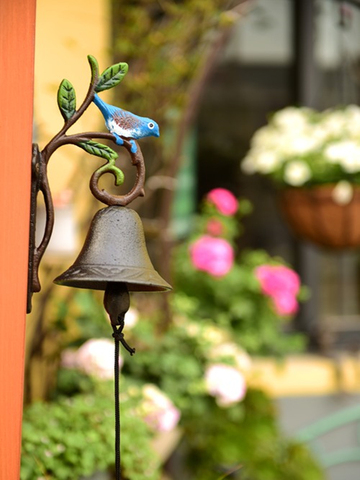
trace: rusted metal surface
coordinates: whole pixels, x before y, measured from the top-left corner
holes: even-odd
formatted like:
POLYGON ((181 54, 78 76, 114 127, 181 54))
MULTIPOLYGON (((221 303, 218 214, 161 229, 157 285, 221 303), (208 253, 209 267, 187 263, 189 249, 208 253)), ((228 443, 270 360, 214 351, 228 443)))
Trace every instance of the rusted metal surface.
POLYGON ((100 290, 106 290, 108 282, 118 282, 125 283, 130 291, 166 291, 171 289, 170 285, 156 272, 150 260, 146 247, 142 223, 138 214, 132 209, 116 206, 111 206, 98 211, 91 224, 82 250, 72 266, 65 272, 53 281, 59 285, 100 290))

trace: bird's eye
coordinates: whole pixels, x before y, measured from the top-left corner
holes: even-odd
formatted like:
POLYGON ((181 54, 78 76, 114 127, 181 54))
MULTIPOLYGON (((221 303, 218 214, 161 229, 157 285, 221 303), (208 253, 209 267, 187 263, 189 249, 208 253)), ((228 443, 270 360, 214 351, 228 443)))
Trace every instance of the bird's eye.
POLYGON ((152 129, 153 129, 155 125, 154 124, 153 122, 150 122, 148 125, 149 128, 152 129))

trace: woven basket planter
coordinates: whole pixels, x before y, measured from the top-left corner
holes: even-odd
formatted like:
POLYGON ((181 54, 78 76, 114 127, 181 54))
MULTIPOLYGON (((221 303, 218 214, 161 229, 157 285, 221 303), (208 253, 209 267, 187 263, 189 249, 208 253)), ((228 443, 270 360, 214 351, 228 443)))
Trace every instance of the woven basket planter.
POLYGON ((360 188, 355 186, 352 200, 345 205, 335 203, 332 197, 332 192, 335 185, 321 185, 323 186, 308 188, 292 188, 284 189, 280 194, 280 205, 286 220, 295 234, 302 239, 315 243, 316 245, 333 249, 342 249, 355 248, 360 246, 360 188))

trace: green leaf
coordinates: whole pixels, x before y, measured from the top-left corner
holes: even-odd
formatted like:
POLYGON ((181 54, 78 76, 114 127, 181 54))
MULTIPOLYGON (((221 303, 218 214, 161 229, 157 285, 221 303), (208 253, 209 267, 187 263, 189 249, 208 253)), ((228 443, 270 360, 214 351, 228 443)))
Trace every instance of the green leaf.
POLYGON ((77 143, 77 147, 78 146, 87 152, 93 155, 101 157, 107 159, 108 161, 113 160, 115 160, 118 156, 116 152, 109 147, 100 143, 93 141, 90 140, 86 142, 81 142, 77 143))
POLYGON ((128 70, 128 63, 118 63, 108 68, 103 72, 99 78, 95 91, 100 92, 112 88, 121 82, 128 70))
POLYGON ((102 173, 111 173, 115 178, 115 185, 118 186, 122 185, 124 181, 124 174, 121 169, 120 169, 113 164, 109 163, 100 168, 98 171, 102 173))
POLYGON ((91 68, 92 76, 92 82, 94 79, 98 74, 99 69, 98 67, 98 63, 96 59, 96 58, 91 55, 88 55, 87 58, 91 68))
POLYGON ((75 90, 71 83, 65 78, 61 83, 58 90, 57 97, 58 105, 61 113, 65 121, 70 119, 74 114, 76 110, 76 95, 75 90))

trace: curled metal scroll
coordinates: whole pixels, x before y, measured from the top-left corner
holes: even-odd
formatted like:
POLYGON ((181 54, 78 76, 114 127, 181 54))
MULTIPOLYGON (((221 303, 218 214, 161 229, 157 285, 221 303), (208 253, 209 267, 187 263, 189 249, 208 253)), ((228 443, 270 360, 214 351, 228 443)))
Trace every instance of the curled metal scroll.
POLYGON ((100 177, 106 173, 111 173, 106 168, 108 164, 105 164, 94 172, 90 180, 90 189, 95 198, 109 206, 117 205, 120 206, 126 206, 136 198, 145 195, 144 187, 145 177, 145 164, 141 150, 138 144, 136 144, 137 148, 136 153, 131 152, 132 144, 124 139, 124 146, 128 151, 131 157, 132 164, 136 167, 137 171, 136 178, 134 185, 130 191, 123 195, 114 195, 110 194, 104 190, 99 190, 98 184, 100 177))

